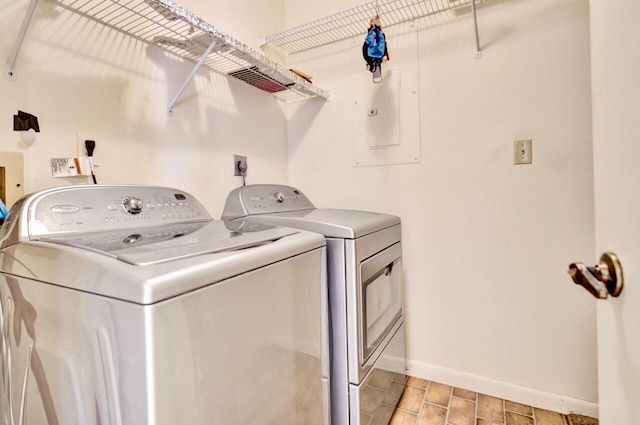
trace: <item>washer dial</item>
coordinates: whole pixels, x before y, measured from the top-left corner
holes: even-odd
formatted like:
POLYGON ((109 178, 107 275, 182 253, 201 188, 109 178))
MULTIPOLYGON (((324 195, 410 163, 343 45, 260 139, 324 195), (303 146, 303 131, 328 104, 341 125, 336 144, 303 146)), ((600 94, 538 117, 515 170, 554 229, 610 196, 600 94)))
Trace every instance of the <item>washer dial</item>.
POLYGON ((142 200, 136 197, 126 197, 123 201, 123 206, 126 211, 131 214, 137 214, 141 213, 143 208, 143 204, 142 200))

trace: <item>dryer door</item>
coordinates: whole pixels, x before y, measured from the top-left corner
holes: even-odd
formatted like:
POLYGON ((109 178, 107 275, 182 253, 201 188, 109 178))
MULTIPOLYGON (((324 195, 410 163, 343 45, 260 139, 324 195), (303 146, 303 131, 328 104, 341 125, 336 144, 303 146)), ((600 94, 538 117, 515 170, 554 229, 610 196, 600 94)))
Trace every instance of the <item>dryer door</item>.
POLYGON ((401 256, 401 244, 397 243, 362 262, 360 266, 361 285, 360 290, 361 309, 360 314, 360 364, 363 366, 376 360, 373 354, 397 321, 401 318, 403 311, 403 294, 401 256))

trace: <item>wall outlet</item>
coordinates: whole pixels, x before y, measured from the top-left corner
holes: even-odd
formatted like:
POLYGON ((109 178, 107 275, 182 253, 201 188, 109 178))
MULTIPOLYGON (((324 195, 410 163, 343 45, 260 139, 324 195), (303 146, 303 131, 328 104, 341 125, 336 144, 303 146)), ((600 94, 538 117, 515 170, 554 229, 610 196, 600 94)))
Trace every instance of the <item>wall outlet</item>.
POLYGON ((518 140, 514 141, 514 165, 527 164, 532 164, 532 139, 526 140, 518 140))
MULTIPOLYGON (((94 133, 85 132, 77 131, 77 151, 76 156, 79 157, 88 156, 85 147, 85 140, 92 140, 96 142, 96 146, 95 150, 97 151, 99 146, 98 139, 98 135, 94 133)), ((95 152, 94 155, 95 157, 95 152)))
POLYGON ((234 176, 241 176, 246 177, 247 175, 248 164, 247 163, 247 158, 246 156, 234 155, 234 176))

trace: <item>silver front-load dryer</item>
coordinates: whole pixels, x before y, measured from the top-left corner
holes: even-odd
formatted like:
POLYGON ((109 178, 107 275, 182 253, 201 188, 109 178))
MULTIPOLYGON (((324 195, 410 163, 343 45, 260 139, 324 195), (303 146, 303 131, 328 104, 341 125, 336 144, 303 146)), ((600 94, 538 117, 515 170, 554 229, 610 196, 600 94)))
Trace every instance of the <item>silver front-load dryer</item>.
POLYGON ((304 231, 239 222, 229 225, 211 219, 200 203, 186 192, 169 188, 129 186, 73 186, 48 190, 23 198, 13 207, 0 233, 0 424, 112 424, 116 425, 233 424, 320 424, 328 422, 328 381, 326 320, 324 263, 326 246, 323 237, 304 231))
POLYGON ((234 190, 228 196, 222 218, 231 222, 247 222, 285 226, 320 233, 326 237, 327 243, 331 346, 330 366, 331 388, 331 417, 333 425, 352 425, 387 424, 401 395, 405 380, 405 354, 401 234, 401 222, 398 216, 355 210, 315 208, 311 201, 297 188, 279 185, 249 185, 234 190))

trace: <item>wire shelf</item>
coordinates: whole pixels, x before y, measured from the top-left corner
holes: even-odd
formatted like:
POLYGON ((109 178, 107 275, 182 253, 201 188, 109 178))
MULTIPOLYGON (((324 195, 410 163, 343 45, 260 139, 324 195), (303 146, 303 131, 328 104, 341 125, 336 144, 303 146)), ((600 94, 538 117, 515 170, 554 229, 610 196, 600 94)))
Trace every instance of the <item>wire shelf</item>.
POLYGON ((468 5, 475 5, 472 0, 391 0, 389 1, 373 1, 281 32, 267 37, 266 42, 279 47, 288 53, 295 53, 308 50, 360 35, 368 28, 369 20, 377 15, 381 18, 382 28, 433 15, 468 5))
POLYGON ((315 86, 274 61, 203 20, 170 0, 50 0, 66 9, 147 43, 155 44, 176 55, 198 63, 214 41, 216 43, 211 52, 204 60, 203 64, 215 72, 236 78, 259 89, 272 93, 293 93, 305 97, 329 97, 329 93, 315 86))

